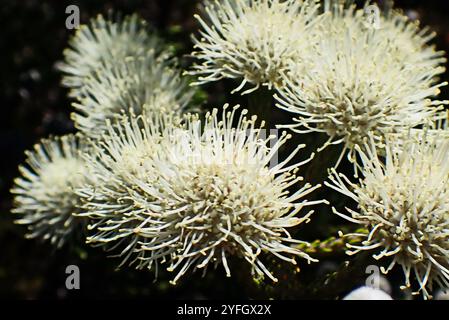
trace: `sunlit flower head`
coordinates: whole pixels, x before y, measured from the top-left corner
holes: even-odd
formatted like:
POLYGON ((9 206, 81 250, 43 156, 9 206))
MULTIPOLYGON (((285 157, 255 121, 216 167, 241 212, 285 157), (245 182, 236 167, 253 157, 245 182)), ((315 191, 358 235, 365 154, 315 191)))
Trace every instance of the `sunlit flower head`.
POLYGON ((70 95, 74 97, 78 96, 80 87, 83 87, 87 77, 94 75, 103 68, 113 66, 129 57, 144 57, 155 61, 159 58, 168 55, 163 50, 160 40, 154 35, 149 33, 147 23, 135 14, 130 16, 126 16, 122 19, 105 19, 102 15, 98 15, 97 18, 91 20, 89 24, 80 26, 76 33, 71 39, 69 43, 69 47, 64 51, 64 61, 58 68, 65 73, 62 84, 71 89, 70 95))
MULTIPOLYGON (((165 152, 156 163, 157 172, 161 173, 161 193, 165 209, 166 231, 171 230, 172 236, 176 241, 168 270, 178 272, 173 281, 175 282, 190 269, 200 269, 212 265, 222 264, 228 277, 232 274, 227 260, 232 256, 245 259, 251 266, 256 276, 267 276, 274 281, 278 281, 264 265, 261 253, 268 253, 288 262, 296 264, 294 257, 298 256, 309 261, 314 261, 308 255, 290 245, 303 242, 292 238, 287 230, 303 222, 308 222, 311 211, 302 216, 297 216, 305 206, 312 205, 323 201, 308 202, 302 198, 320 186, 306 184, 296 192, 290 193, 287 189, 291 186, 300 184, 303 178, 295 175, 295 170, 304 163, 286 166, 293 155, 304 146, 302 145, 288 158, 279 163, 271 163, 279 149, 289 137, 284 134, 279 137, 266 135, 264 130, 256 127, 256 116, 249 119, 245 118, 246 110, 242 111, 239 117, 234 116, 239 109, 235 108, 231 111, 225 105, 223 115, 219 117, 216 109, 206 117, 203 131, 198 120, 193 119, 187 122, 186 131, 178 133, 177 143, 168 145, 165 152), (232 129, 232 123, 238 119, 236 128, 232 129)), ((145 249, 157 248, 158 244, 148 244, 145 249)))
POLYGON ((281 73, 285 72, 290 62, 301 63, 303 51, 311 44, 310 30, 318 20, 317 13, 319 5, 315 1, 289 0, 285 1, 275 0, 224 0, 206 2, 204 17, 195 16, 202 26, 199 39, 195 38, 195 50, 192 55, 199 61, 189 73, 199 76, 197 84, 201 84, 226 78, 238 79, 242 81, 240 86, 233 91, 241 91, 247 82, 253 87, 243 93, 248 93, 263 85, 272 88, 282 85, 281 73))
POLYGON ((103 186, 81 192, 86 200, 85 214, 95 221, 92 226, 94 234, 88 241, 113 246, 122 241, 125 248, 121 253, 125 260, 132 257, 137 263, 137 268, 157 268, 164 263, 169 271, 176 273, 173 283, 189 271, 196 269, 206 270, 208 266, 222 264, 227 275, 231 275, 228 259, 232 256, 245 259, 251 266, 255 275, 276 279, 262 262, 262 253, 268 253, 295 264, 295 255, 313 261, 308 255, 290 245, 303 242, 292 238, 287 229, 309 220, 310 211, 301 216, 297 216, 303 208, 324 201, 308 201, 302 198, 320 186, 301 184, 302 178, 294 174, 301 163, 287 165, 295 153, 304 146, 299 146, 291 156, 279 163, 271 163, 280 146, 290 137, 284 134, 277 141, 274 136, 264 135, 264 131, 255 126, 256 118, 246 119, 244 109, 239 117, 234 114, 240 109, 234 108, 231 112, 225 105, 223 117, 218 116, 218 110, 206 115, 204 124, 195 116, 187 116, 182 126, 168 127, 156 140, 148 135, 141 136, 138 125, 132 125, 125 131, 133 139, 125 139, 112 135, 110 141, 105 143, 104 148, 109 156, 100 156, 99 174, 104 180, 103 186), (296 192, 289 193, 288 188, 298 184, 303 186, 296 192), (116 160, 122 158, 125 150, 129 158, 126 164, 116 160), (133 160, 133 155, 146 154, 141 158, 133 160), (141 151, 155 145, 149 152, 141 151))
POLYGON ((20 216, 16 223, 26 225, 28 229, 27 238, 37 238, 50 241, 54 246, 61 247, 67 240, 84 222, 73 215, 78 212, 79 198, 73 190, 86 182, 88 174, 80 153, 86 146, 78 136, 72 135, 67 135, 43 140, 34 146, 34 150, 26 152, 26 164, 19 166, 20 176, 14 180, 14 186, 11 191, 14 196, 14 207, 12 212, 20 216))
POLYGON ((329 6, 326 18, 319 27, 323 29, 314 51, 306 55, 309 60, 306 69, 294 66, 290 68, 291 72, 285 75, 286 86, 280 88, 276 97, 279 102, 279 107, 295 114, 294 123, 287 126, 298 132, 325 132, 329 137, 328 143, 344 144, 342 156, 348 152, 352 157, 356 146, 362 146, 370 135, 378 147, 383 146, 386 135, 407 130, 412 127, 423 124, 438 111, 438 106, 448 102, 432 100, 439 92, 439 88, 447 83, 438 82, 438 76, 444 71, 442 54, 427 44, 431 37, 399 13, 392 13, 387 16, 380 16, 380 29, 368 27, 363 9, 357 10, 353 7, 329 6))
POLYGON ((333 170, 333 174, 330 178, 331 182, 325 184, 359 203, 356 210, 347 209, 349 214, 338 213, 334 208, 335 213, 350 221, 361 225, 369 231, 364 241, 360 245, 348 244, 348 254, 355 254, 361 251, 375 251, 374 258, 381 261, 390 259, 390 263, 380 269, 387 274, 396 264, 401 267, 405 276, 405 285, 402 289, 413 287, 412 278, 416 279, 418 289, 415 294, 422 292, 425 298, 430 298, 435 284, 444 288, 449 287, 449 140, 436 139, 434 136, 424 136, 422 140, 418 140, 413 137, 404 138, 401 148, 397 148, 396 141, 387 141, 385 161, 376 154, 374 142, 366 145, 363 152, 359 149, 362 163, 361 167, 363 176, 358 183, 351 183, 349 179, 333 170))
POLYGON ((103 66, 102 72, 87 77, 84 86, 79 90, 78 103, 73 104, 78 112, 72 114, 75 125, 89 137, 97 138, 106 131, 106 119, 114 120, 120 115, 129 115, 133 113, 137 115, 147 112, 173 111, 180 113, 185 109, 193 94, 193 90, 188 87, 187 82, 182 79, 178 71, 170 66, 165 59, 150 58, 144 57, 129 57, 121 63, 103 66))

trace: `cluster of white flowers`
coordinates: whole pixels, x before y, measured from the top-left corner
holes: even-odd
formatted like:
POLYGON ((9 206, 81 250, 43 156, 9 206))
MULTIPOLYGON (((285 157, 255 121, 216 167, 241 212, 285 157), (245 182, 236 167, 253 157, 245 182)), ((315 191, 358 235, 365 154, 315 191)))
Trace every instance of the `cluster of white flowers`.
POLYGON ((161 55, 166 55, 162 49, 161 41, 155 36, 147 31, 147 23, 136 15, 128 16, 122 19, 117 18, 117 21, 105 19, 102 15, 98 15, 95 19, 91 20, 90 25, 82 25, 71 39, 69 43, 69 47, 64 52, 65 61, 59 67, 65 74, 62 81, 63 85, 71 89, 70 95, 76 97, 79 93, 79 89, 85 85, 86 78, 96 74, 105 65, 110 66, 122 61, 129 56, 137 57, 148 56, 156 61, 157 57, 161 55))
POLYGON ((446 71, 442 65, 447 61, 443 53, 428 43, 436 34, 411 21, 400 12, 389 10, 378 16, 378 25, 373 26, 367 18, 364 8, 358 8, 347 1, 324 0, 319 9, 308 1, 268 1, 241 1, 217 3, 206 8, 210 24, 199 18, 203 29, 194 54, 203 64, 196 65, 192 73, 206 76, 199 78, 199 83, 226 78, 244 78, 241 87, 247 82, 254 84, 256 89, 260 84, 275 88, 279 108, 295 114, 294 124, 284 126, 298 133, 323 132, 330 136, 326 144, 343 144, 344 148, 335 166, 339 164, 345 154, 363 173, 359 185, 339 176, 334 168, 329 186, 357 201, 359 211, 350 210, 351 217, 345 217, 370 229, 367 240, 348 253, 381 248, 381 253, 376 258, 394 256, 386 272, 396 264, 401 265, 406 276, 406 288, 410 287, 410 274, 412 270, 419 283, 419 289, 427 298, 434 282, 447 287, 449 278, 448 215, 449 157, 448 130, 435 122, 442 105, 448 102, 436 100, 440 87, 448 84, 439 80, 439 75, 446 71), (297 32, 288 31, 295 23, 300 25, 297 32), (361 159, 362 165, 356 164, 357 156, 361 159), (269 21, 263 24, 250 19, 269 21))
MULTIPOLYGON (((71 93, 78 101, 74 105, 78 112, 72 116, 76 125, 90 144, 90 152, 84 152, 81 161, 73 155, 66 161, 78 163, 83 170, 79 184, 70 186, 70 194, 64 199, 56 195, 56 199, 72 205, 77 209, 66 210, 64 216, 55 211, 56 216, 64 220, 81 219, 89 220, 87 242, 114 252, 123 259, 121 265, 128 263, 139 268, 154 269, 157 275, 160 265, 165 264, 168 271, 176 271, 173 284, 190 269, 206 269, 209 264, 222 264, 227 275, 231 276, 228 260, 231 256, 240 257, 250 263, 254 276, 266 276, 277 281, 263 262, 262 255, 268 253, 296 265, 295 256, 303 258, 310 262, 315 260, 292 244, 308 244, 295 239, 289 234, 288 229, 308 221, 313 209, 299 216, 304 207, 326 202, 322 200, 307 201, 306 196, 320 186, 302 182, 303 178, 296 175, 298 168, 313 158, 293 164, 289 163, 304 145, 300 145, 288 156, 278 163, 278 151, 291 136, 285 133, 280 136, 266 134, 262 124, 256 125, 256 116, 246 118, 247 111, 236 107, 229 111, 225 105, 221 117, 217 109, 207 115, 203 122, 196 114, 183 115, 181 111, 188 105, 193 91, 186 89, 185 81, 179 78, 176 70, 172 69, 159 41, 144 30, 145 24, 134 15, 118 22, 107 21, 100 16, 89 25, 81 28, 71 41, 71 49, 65 52, 66 62, 60 67, 66 74, 63 83, 72 89, 71 93), (302 185, 294 193, 288 189, 295 185, 302 185)), ((18 198, 16 211, 28 215, 34 214, 33 209, 18 198)), ((65 164, 61 164, 50 176, 68 183, 66 175, 59 172, 65 164)), ((58 234, 61 228, 50 220, 41 223, 58 234)), ((31 187, 22 192, 31 197, 31 187)), ((66 190, 55 185, 61 193, 66 190)))
POLYGON ((345 176, 334 171, 330 179, 332 183, 325 183, 330 187, 355 200, 359 205, 356 211, 348 209, 349 216, 334 211, 350 221, 365 226, 369 231, 361 245, 347 245, 351 249, 348 254, 354 254, 362 250, 381 250, 373 256, 377 260, 391 256, 392 260, 387 268, 381 268, 386 273, 399 263, 405 273, 405 289, 411 286, 410 278, 412 271, 419 284, 418 292, 422 290, 425 297, 430 296, 428 289, 432 290, 433 281, 444 287, 449 287, 449 149, 449 139, 444 140, 439 137, 424 134, 421 140, 404 137, 401 148, 395 147, 396 141, 388 141, 385 148, 385 161, 378 155, 373 141, 365 146, 364 151, 360 150, 364 177, 357 183, 353 183, 345 176))
POLYGON ((86 146, 81 138, 73 135, 66 136, 44 139, 34 146, 34 150, 26 152, 26 164, 19 167, 21 176, 14 181, 14 186, 11 191, 15 196, 15 207, 13 213, 23 216, 15 222, 28 226, 27 238, 38 238, 49 241, 57 247, 61 247, 83 221, 74 216, 79 210, 79 199, 75 194, 75 189, 83 185, 89 177, 84 161, 80 157, 86 146))
POLYGON ((85 199, 83 216, 89 217, 92 222, 90 228, 96 231, 93 236, 88 237, 88 242, 112 248, 123 247, 119 255, 124 257, 123 262, 137 263, 137 268, 151 268, 155 266, 156 273, 160 264, 169 262, 168 271, 177 270, 174 283, 191 268, 206 268, 210 263, 217 264, 221 262, 230 277, 230 271, 227 260, 230 255, 241 257, 250 263, 257 275, 265 275, 277 281, 260 260, 260 253, 267 252, 294 264, 295 260, 291 256, 298 256, 313 261, 308 255, 288 245, 302 242, 292 238, 286 229, 308 221, 313 211, 309 211, 302 217, 296 217, 303 207, 323 202, 299 200, 320 186, 306 183, 296 192, 290 195, 287 189, 303 180, 294 173, 302 163, 286 165, 292 156, 304 146, 299 146, 289 158, 270 168, 270 160, 290 136, 282 135, 276 143, 271 143, 275 136, 263 137, 264 130, 255 127, 256 117, 247 120, 244 109, 237 120, 237 127, 232 127, 238 107, 229 112, 225 105, 222 119, 218 118, 218 109, 207 115, 203 125, 196 115, 188 115, 183 124, 173 123, 169 115, 163 122, 157 122, 159 117, 151 119, 140 117, 124 121, 114 128, 109 126, 110 135, 97 149, 98 155, 86 157, 95 175, 95 184, 79 190, 79 195, 85 199))
MULTIPOLYGON (((401 266, 405 276, 404 289, 416 289, 430 299, 435 286, 449 288, 449 139, 448 116, 443 110, 448 102, 437 100, 446 58, 429 43, 435 35, 392 8, 380 13, 375 26, 367 19, 365 7, 359 8, 349 0, 214 0, 204 2, 203 16, 195 15, 201 27, 192 56, 197 61, 186 73, 197 78, 193 86, 228 78, 241 81, 235 90, 248 95, 265 85, 278 103, 272 109, 286 114, 291 121, 282 127, 291 129, 294 134, 273 135, 246 109, 226 105, 205 115, 184 112, 191 107, 193 93, 160 40, 147 30, 146 23, 134 15, 114 22, 100 16, 78 30, 65 53, 63 84, 71 89, 70 95, 77 100, 72 118, 82 135, 45 140, 28 153, 27 166, 20 166, 21 175, 12 191, 15 196, 15 212, 23 216, 17 223, 28 224, 30 237, 42 237, 61 247, 80 221, 86 221, 88 232, 87 243, 101 247, 121 258, 121 264, 155 271, 157 277, 161 267, 175 273, 173 284, 190 271, 221 265, 227 276, 231 275, 231 258, 248 261, 254 277, 265 277, 278 281, 265 257, 271 256, 296 265, 296 256, 308 262, 318 261, 305 250, 311 244, 295 239, 298 233, 293 227, 309 222, 314 209, 303 208, 328 203, 308 196, 321 185, 307 183, 298 173, 315 155, 303 155, 302 133, 326 133, 329 140, 317 150, 322 153, 329 144, 342 144, 343 150, 330 171, 325 185, 356 202, 345 215, 333 207, 333 212, 368 231, 339 235, 364 239, 358 244, 348 244, 348 255, 375 250, 374 259, 390 261, 381 269, 386 274, 396 265, 401 266), (336 170, 346 154, 356 170, 353 177, 343 175, 336 170)), ((365 297, 392 298, 365 288, 348 295, 347 300, 365 297)))
POLYGON ((346 9, 333 1, 321 26, 319 41, 307 57, 307 67, 294 63, 285 77, 285 85, 278 92, 279 107, 296 115, 295 124, 286 126, 300 133, 313 131, 324 132, 329 136, 328 143, 343 144, 342 157, 348 149, 352 161, 356 146, 363 146, 366 139, 372 137, 378 147, 382 147, 387 135, 400 132, 423 124, 439 110, 438 106, 446 102, 432 99, 439 93, 439 88, 447 84, 438 82, 437 76, 446 70, 440 65, 446 61, 441 52, 436 52, 433 47, 426 45, 433 35, 420 30, 417 26, 395 11, 381 17, 379 29, 371 28, 367 24, 363 9, 357 9, 353 6, 346 9))
POLYGON ((330 140, 324 145, 344 143, 341 157, 348 153, 352 162, 356 144, 362 146, 368 136, 372 136, 380 148, 387 135, 421 125, 438 110, 437 106, 448 102, 432 99, 446 83, 438 81, 438 75, 446 71, 442 65, 446 60, 443 53, 427 43, 436 35, 427 28, 421 29, 401 13, 391 10, 379 16, 379 29, 369 25, 364 8, 358 9, 348 1, 331 0, 319 1, 237 0, 208 2, 205 6, 206 19, 196 16, 202 25, 201 38, 196 40, 193 56, 202 63, 194 66, 189 74, 200 75, 197 84, 228 78, 243 78, 242 83, 235 91, 241 90, 247 82, 254 86, 243 93, 249 93, 263 85, 277 89, 278 107, 296 115, 293 124, 284 126, 300 133, 314 131, 327 133, 330 140))
POLYGON ((70 48, 64 51, 65 61, 58 67, 65 73, 62 83, 71 89, 70 94, 78 100, 74 105, 76 112, 71 115, 76 127, 88 137, 99 138, 105 131, 106 119, 115 120, 123 114, 135 113, 140 114, 146 109, 150 109, 156 112, 161 109, 172 110, 181 113, 190 101, 193 95, 194 91, 188 88, 187 82, 180 77, 180 73, 175 66, 176 62, 158 37, 148 32, 146 22, 135 15, 127 16, 123 19, 111 20, 106 20, 100 15, 89 24, 80 28, 70 42, 70 48))
POLYGON ((80 89, 79 102, 72 104, 78 112, 71 114, 75 124, 85 135, 94 138, 99 138, 106 130, 106 119, 115 120, 123 115, 140 114, 147 112, 158 112, 163 109, 176 112, 180 114, 185 108, 191 99, 193 91, 188 89, 186 82, 180 78, 179 73, 168 66, 164 60, 155 60, 144 57, 128 57, 124 62, 104 67, 101 73, 87 78, 85 85, 80 89))
POLYGON ((225 78, 242 79, 241 84, 234 91, 240 91, 248 83, 254 86, 243 93, 249 93, 264 85, 271 89, 281 87, 282 83, 282 73, 286 71, 290 63, 300 63, 304 58, 303 53, 313 40, 311 29, 319 21, 318 14, 319 5, 315 1, 305 0, 289 0, 285 1, 277 0, 230 0, 218 1, 206 2, 204 10, 207 16, 206 20, 197 15, 195 16, 202 26, 199 39, 194 38, 196 51, 192 55, 203 63, 194 66, 189 73, 195 75, 199 75, 198 84, 219 80, 225 78))

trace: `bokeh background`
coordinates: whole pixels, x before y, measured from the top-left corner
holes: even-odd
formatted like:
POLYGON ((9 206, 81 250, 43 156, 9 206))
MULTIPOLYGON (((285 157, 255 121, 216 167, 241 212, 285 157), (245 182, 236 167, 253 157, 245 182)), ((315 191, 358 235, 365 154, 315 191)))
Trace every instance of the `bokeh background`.
MULTIPOLYGON (((199 28, 192 15, 198 11, 199 0, 119 0, 113 1, 19 0, 0 0, 0 109, 0 298, 36 299, 41 298, 130 298, 181 299, 232 298, 262 298, 273 297, 293 299, 305 298, 300 291, 289 286, 267 287, 261 288, 250 280, 246 270, 236 268, 231 279, 225 278, 222 271, 210 272, 204 279, 198 274, 187 277, 178 286, 173 287, 166 281, 170 275, 162 275, 160 281, 154 284, 152 272, 138 271, 132 269, 114 270, 117 262, 106 258, 102 250, 89 248, 78 242, 57 251, 47 244, 24 239, 25 227, 13 224, 14 217, 10 212, 12 201, 9 190, 17 173, 17 167, 24 159, 24 150, 28 149, 41 138, 53 134, 65 134, 75 130, 70 119, 72 101, 67 98, 67 90, 60 85, 61 75, 54 66, 62 59, 62 52, 73 32, 65 27, 66 15, 65 10, 68 5, 75 4, 80 8, 81 22, 85 23, 99 13, 106 13, 111 9, 127 14, 136 12, 146 19, 167 42, 173 45, 185 68, 191 63, 186 55, 192 50, 191 34, 199 28), (81 270, 81 290, 69 290, 65 289, 65 267, 76 264, 81 270)), ((449 7, 446 1, 396 0, 396 7, 402 8, 412 19, 418 19, 436 31, 438 35, 434 42, 438 48, 449 52, 449 7)), ((227 83, 206 86, 204 91, 215 93, 209 96, 209 104, 216 106, 226 100, 233 100, 237 97, 227 98, 227 83)), ((339 261, 324 261, 318 270, 305 267, 304 278, 314 278, 317 273, 325 273, 327 268, 331 268, 339 261)), ((279 266, 279 271, 284 272, 283 280, 297 276, 279 266)), ((449 88, 443 88, 442 99, 449 99, 449 88)), ((358 277, 352 276, 351 281, 356 284, 358 277)), ((447 73, 442 78, 449 78, 447 73)))

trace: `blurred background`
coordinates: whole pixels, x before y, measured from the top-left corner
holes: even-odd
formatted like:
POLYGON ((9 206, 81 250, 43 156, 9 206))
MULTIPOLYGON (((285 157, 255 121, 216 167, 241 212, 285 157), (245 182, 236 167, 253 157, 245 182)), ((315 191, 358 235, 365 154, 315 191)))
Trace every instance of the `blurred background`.
MULTIPOLYGON (((111 9, 127 14, 136 12, 151 24, 164 39, 173 44, 185 67, 190 63, 186 56, 192 49, 190 35, 199 28, 192 15, 198 11, 199 0, 119 0, 113 1, 19 0, 0 0, 0 20, 2 24, 0 35, 0 103, 1 107, 0 126, 0 297, 26 299, 49 298, 127 298, 140 297, 162 299, 251 298, 275 297, 292 299, 303 298, 298 290, 266 287, 262 290, 249 279, 247 271, 236 268, 231 279, 225 278, 222 271, 210 272, 204 279, 198 274, 187 277, 177 286, 173 287, 166 281, 171 276, 162 274, 160 281, 154 283, 153 273, 126 269, 117 272, 115 268, 117 261, 105 258, 105 254, 99 249, 89 248, 78 242, 57 251, 46 243, 24 239, 25 227, 14 225, 14 218, 10 212, 12 201, 9 190, 17 173, 17 167, 24 159, 24 150, 31 148, 40 138, 53 134, 59 135, 75 131, 70 116, 72 101, 67 98, 67 90, 60 85, 61 75, 54 66, 62 59, 62 52, 74 31, 66 29, 65 22, 68 15, 65 11, 68 5, 78 5, 81 15, 81 24, 100 13, 106 13, 111 9), (66 290, 66 267, 71 264, 78 265, 81 273, 81 290, 66 290)), ((396 7, 402 8, 409 17, 431 27, 438 35, 434 42, 438 48, 449 52, 449 7, 446 1, 396 0, 396 7)), ((208 101, 214 106, 220 105, 228 91, 225 83, 208 86, 204 89, 215 94, 208 101)), ((326 268, 334 268, 335 261, 324 261, 317 272, 326 272, 326 268)), ((440 99, 449 99, 449 92, 446 86, 440 99)), ((284 271, 279 267, 285 279, 291 276, 290 271, 284 271)), ((305 267, 304 277, 315 277, 305 267)), ((447 72, 443 77, 449 80, 447 72)))

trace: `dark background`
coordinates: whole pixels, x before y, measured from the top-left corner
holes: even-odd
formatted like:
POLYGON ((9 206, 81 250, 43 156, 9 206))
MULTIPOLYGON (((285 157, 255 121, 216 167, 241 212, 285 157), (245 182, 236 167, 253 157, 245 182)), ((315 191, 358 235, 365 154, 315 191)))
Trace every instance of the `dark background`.
MULTIPOLYGON (((24 159, 24 150, 28 149, 41 138, 53 134, 63 134, 75 131, 69 117, 71 100, 67 98, 67 90, 60 85, 61 75, 55 68, 55 64, 62 59, 62 52, 72 31, 65 28, 66 13, 65 8, 72 3, 79 6, 81 14, 81 22, 85 23, 99 13, 106 13, 110 8, 126 14, 137 12, 159 31, 160 35, 175 45, 179 56, 184 56, 192 50, 190 36, 198 27, 193 17, 199 2, 195 0, 66 1, 56 0, 0 0, 0 105, 1 110, 0 123, 0 297, 29 299, 46 298, 87 297, 91 298, 120 297, 180 298, 264 298, 271 295, 264 290, 260 290, 247 280, 249 275, 237 268, 231 279, 225 279, 222 270, 211 272, 203 279, 197 274, 187 277, 175 288, 166 282, 170 275, 162 275, 161 280, 153 284, 153 273, 126 269, 118 272, 114 269, 117 261, 104 258, 104 253, 97 249, 87 248, 78 242, 57 252, 47 244, 24 239, 25 228, 13 224, 14 217, 10 214, 11 198, 9 191, 13 179, 17 174, 17 167, 24 159), (81 290, 69 291, 65 289, 65 267, 71 264, 77 264, 81 271, 81 290)), ((404 1, 396 1, 396 7, 403 8, 408 15, 421 19, 423 25, 428 25, 439 34, 435 42, 438 48, 449 52, 449 10, 446 1, 404 1)), ((225 84, 207 85, 205 90, 215 93, 209 102, 214 103, 223 100, 226 93, 225 84)), ((286 290, 284 295, 276 295, 285 298, 299 298, 301 294, 286 290)), ((444 87, 441 99, 449 99, 448 89, 444 87)), ((190 62, 185 57, 182 62, 186 67, 190 62)))

